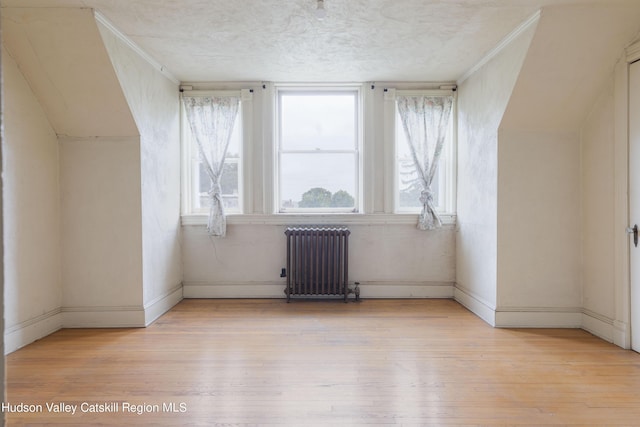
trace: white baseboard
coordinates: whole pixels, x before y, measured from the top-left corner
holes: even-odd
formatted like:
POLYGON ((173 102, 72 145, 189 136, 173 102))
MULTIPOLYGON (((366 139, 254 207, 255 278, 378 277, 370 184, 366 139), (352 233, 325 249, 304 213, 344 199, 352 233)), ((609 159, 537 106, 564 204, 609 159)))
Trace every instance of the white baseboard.
POLYGON ((582 328, 582 309, 569 307, 564 308, 546 307, 498 307, 495 313, 495 326, 507 328, 582 328))
POLYGON ((629 349, 631 348, 629 324, 618 320, 613 320, 613 338, 612 342, 616 345, 625 349, 629 349))
POLYGON ((4 344, 5 354, 11 353, 31 343, 63 328, 107 328, 130 327, 143 327, 147 326, 182 300, 182 286, 181 284, 152 301, 143 308, 136 306, 96 307, 66 307, 58 308, 37 317, 7 328, 4 334, 4 344))
POLYGON ((611 319, 589 310, 583 309, 581 327, 585 330, 598 337, 609 342, 614 342, 614 321, 611 319))
POLYGON ((148 326, 178 303, 183 299, 183 287, 181 282, 180 284, 170 290, 163 295, 160 296, 151 301, 144 306, 145 320, 145 326, 148 326))
POLYGON ((471 292, 457 285, 456 284, 454 291, 454 300, 458 302, 487 323, 492 326, 495 326, 495 308, 488 304, 488 303, 471 292))
POLYGON ((33 342, 59 330, 63 327, 62 315, 60 307, 46 313, 13 326, 6 329, 4 333, 4 348, 5 354, 11 353, 33 342))
POLYGON ((285 298, 284 289, 286 284, 274 282, 241 282, 221 283, 199 282, 183 282, 183 297, 186 298, 285 298))
POLYGON ((452 282, 399 282, 360 282, 359 286, 361 298, 445 298, 452 299, 454 287, 452 282))
MULTIPOLYGON (((195 282, 183 282, 183 298, 285 298, 285 282, 243 282, 221 283, 195 282)), ((449 282, 360 282, 359 286, 361 298, 453 298, 453 284, 449 282)))
POLYGON ((145 327, 145 309, 141 306, 88 306, 84 307, 62 307, 63 322, 64 328, 109 328, 132 327, 145 327))

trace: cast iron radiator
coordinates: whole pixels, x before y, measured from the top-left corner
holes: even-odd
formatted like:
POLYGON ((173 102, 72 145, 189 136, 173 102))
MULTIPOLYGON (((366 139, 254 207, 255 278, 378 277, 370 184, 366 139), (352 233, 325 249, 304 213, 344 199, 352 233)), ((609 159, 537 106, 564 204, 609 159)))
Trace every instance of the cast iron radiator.
POLYGON ((286 272, 287 282, 285 291, 288 303, 292 296, 308 297, 310 296, 329 297, 341 296, 347 302, 349 293, 353 292, 356 296, 356 300, 359 299, 359 289, 350 290, 348 286, 348 243, 350 232, 346 227, 320 227, 306 226, 304 227, 288 227, 285 231, 287 242, 286 265, 286 272))

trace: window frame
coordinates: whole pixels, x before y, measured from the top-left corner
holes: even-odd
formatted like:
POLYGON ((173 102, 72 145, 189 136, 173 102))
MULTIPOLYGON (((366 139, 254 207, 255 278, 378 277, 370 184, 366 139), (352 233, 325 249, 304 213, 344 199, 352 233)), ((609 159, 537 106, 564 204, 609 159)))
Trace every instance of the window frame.
MULTIPOLYGON (((451 94, 451 84, 442 83, 442 90, 435 89, 438 84, 415 82, 385 82, 381 83, 363 82, 304 83, 288 82, 255 82, 222 82, 182 83, 179 90, 188 95, 199 92, 219 95, 241 95, 243 144, 242 151, 243 172, 240 178, 242 207, 242 212, 238 214, 231 213, 226 216, 228 224, 265 225, 316 224, 358 224, 362 225, 385 224, 415 224, 416 213, 394 212, 395 143, 394 138, 395 91, 451 94), (342 89, 346 87, 359 91, 359 113, 358 212, 278 212, 277 175, 276 163, 277 149, 275 137, 276 127, 276 90, 282 88, 342 89)), ((189 212, 190 193, 189 182, 190 171, 188 149, 181 130, 181 160, 182 164, 181 181, 181 223, 186 226, 207 225, 207 212, 189 212)), ((452 166, 447 187, 450 195, 451 207, 439 212, 444 225, 451 228, 456 222, 456 187, 457 109, 454 101, 453 112, 453 130, 450 161, 452 166)), ((181 128, 188 126, 181 101, 179 101, 181 128)))
MULTIPOLYGON (((181 96, 215 96, 219 97, 232 96, 240 97, 240 103, 236 120, 240 120, 238 130, 240 134, 239 158, 232 161, 238 163, 238 209, 225 210, 225 214, 240 215, 247 212, 247 200, 249 196, 247 189, 247 178, 249 166, 247 153, 250 152, 248 148, 251 144, 250 132, 246 132, 250 125, 246 120, 250 115, 252 96, 252 90, 247 89, 235 90, 181 90, 181 96)), ((208 215, 209 208, 194 208, 194 197, 198 197, 199 169, 199 163, 197 149, 190 132, 184 104, 180 101, 181 134, 182 180, 181 203, 182 215, 197 216, 208 215)), ((225 164, 229 159, 225 157, 225 164)))
POLYGON ((273 95, 274 107, 274 113, 272 122, 273 130, 273 154, 274 158, 273 175, 273 213, 277 215, 286 214, 320 215, 325 214, 361 214, 363 210, 363 113, 363 104, 362 85, 358 84, 327 85, 323 84, 277 84, 273 95), (353 94, 355 102, 354 114, 355 118, 355 140, 353 149, 303 150, 283 150, 282 145, 282 120, 281 100, 283 96, 292 93, 303 95, 321 95, 346 93, 353 94), (354 196, 355 202, 353 208, 282 208, 281 203, 281 187, 282 181, 281 174, 282 154, 315 154, 354 153, 355 192, 354 196))
POLYGON ((436 209, 440 215, 455 215, 456 209, 457 142, 457 92, 446 89, 419 89, 397 90, 393 88, 387 88, 384 93, 385 107, 386 163, 385 167, 388 172, 385 177, 387 194, 391 196, 386 198, 385 211, 394 214, 418 214, 423 207, 400 207, 400 195, 398 157, 398 146, 397 133, 401 125, 398 121, 397 102, 397 96, 453 96, 453 102, 451 114, 451 120, 448 140, 443 149, 443 161, 439 166, 439 200, 436 209))

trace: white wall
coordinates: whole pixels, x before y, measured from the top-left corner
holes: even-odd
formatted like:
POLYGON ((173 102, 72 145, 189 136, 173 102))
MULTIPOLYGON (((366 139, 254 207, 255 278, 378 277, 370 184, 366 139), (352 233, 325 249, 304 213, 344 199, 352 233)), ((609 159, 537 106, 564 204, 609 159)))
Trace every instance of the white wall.
POLYGON ((500 175, 498 186, 498 312, 547 310, 552 312, 579 313, 581 304, 580 247, 581 243, 580 168, 580 147, 578 134, 574 132, 543 132, 502 130, 500 134, 498 155, 500 175))
POLYGON ((43 108, 52 127, 58 135, 80 137, 107 136, 136 136, 136 126, 127 107, 120 87, 96 25, 92 8, 25 8, 3 8, 2 21, 3 41, 13 56, 43 108))
POLYGON ((140 143, 142 215, 142 266, 145 310, 147 324, 182 299, 182 269, 180 213, 180 162, 179 92, 178 83, 170 80, 104 24, 97 23, 140 133, 140 143))
MULTIPOLYGON (((621 49, 637 33, 640 16, 640 6, 628 5, 546 7, 542 10, 541 17, 504 116, 499 134, 498 231, 498 285, 496 324, 500 326, 524 326, 581 327, 583 323, 583 283, 582 252, 591 250, 591 246, 583 248, 583 215, 592 202, 583 191, 581 165, 581 129, 604 87, 609 82, 621 49)), ((592 183, 586 182, 590 192, 592 183)))
MULTIPOLYGON (((449 225, 440 230, 426 232, 416 229, 417 214, 397 222, 398 217, 385 210, 394 196, 385 183, 386 156, 385 137, 384 87, 403 89, 425 88, 424 84, 390 83, 380 83, 372 90, 368 84, 363 86, 363 98, 366 105, 364 121, 364 216, 339 215, 332 224, 347 224, 351 231, 349 249, 349 277, 351 282, 359 281, 362 297, 452 297, 455 278, 455 228, 449 225)), ((299 215, 279 216, 271 215, 271 177, 272 169, 270 119, 268 111, 270 84, 265 91, 259 86, 248 85, 253 89, 252 113, 253 119, 251 153, 253 157, 245 166, 253 170, 252 198, 254 202, 247 212, 260 218, 229 218, 226 238, 211 238, 206 235, 204 225, 187 225, 183 227, 184 297, 283 297, 285 280, 279 277, 281 269, 286 266, 285 225, 325 223, 330 216, 299 215)), ((221 83, 216 89, 238 87, 227 83, 221 83)), ((202 88, 195 82, 193 87, 202 88)))
POLYGON ((64 286, 65 326, 142 326, 144 322, 142 282, 142 236, 140 179, 140 146, 137 138, 93 138, 89 139, 61 139, 60 144, 60 184, 61 192, 63 249, 62 254, 62 275, 64 286))
POLYGON ((2 52, 2 64, 4 95, 4 209, 3 213, 5 268, 5 329, 6 351, 9 352, 61 327, 60 310, 62 303, 62 294, 60 264, 60 218, 58 158, 58 145, 56 135, 52 129, 42 108, 13 60, 3 47, 2 52))
MULTIPOLYGON (((452 297, 455 277, 455 233, 453 227, 447 226, 439 230, 426 232, 417 230, 414 224, 376 225, 353 225, 348 226, 351 232, 349 243, 349 282, 360 281, 361 297, 452 297)), ((184 297, 282 297, 286 280, 279 277, 281 268, 286 267, 286 244, 283 225, 232 224, 228 226, 227 236, 221 239, 209 237, 203 227, 186 226, 183 231, 184 275, 184 297)))
POLYGON ((583 307, 597 316, 602 316, 610 322, 615 318, 615 304, 614 279, 615 275, 614 256, 614 172, 614 89, 612 76, 611 81, 607 84, 583 125, 581 134, 582 166, 581 174, 582 182, 582 231, 583 307))
POLYGON ((535 29, 535 21, 527 27, 522 29, 500 52, 463 82, 458 89, 458 187, 457 215, 458 231, 456 241, 456 298, 491 324, 495 323, 492 315, 497 303, 497 281, 498 185, 499 173, 498 136, 499 126, 535 29))
MULTIPOLYGON (((112 37, 110 47, 116 47, 108 53, 92 9, 45 9, 14 8, 2 16, 8 46, 39 103, 44 120, 50 122, 51 135, 59 135, 55 155, 47 155, 61 176, 46 182, 56 189, 45 194, 58 200, 59 210, 52 210, 59 238, 54 250, 58 257, 58 274, 53 276, 60 282, 57 310, 64 326, 142 326, 150 322, 181 298, 181 270, 179 212, 179 131, 177 86, 122 43, 112 37)), ((39 310, 38 305, 31 303, 29 293, 21 288, 17 294, 31 310, 39 310)), ((30 227, 30 232, 39 232, 40 221, 30 227)), ((55 301, 43 292, 34 297, 55 301)), ((43 267, 30 269, 35 272, 48 266, 42 262, 43 267)), ((26 199, 30 190, 21 190, 26 199)))

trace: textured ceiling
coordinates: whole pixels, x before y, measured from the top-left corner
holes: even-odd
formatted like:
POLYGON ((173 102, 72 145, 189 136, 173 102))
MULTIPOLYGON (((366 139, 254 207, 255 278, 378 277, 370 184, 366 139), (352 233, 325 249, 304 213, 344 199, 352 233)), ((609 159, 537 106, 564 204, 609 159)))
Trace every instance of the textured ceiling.
POLYGON ((211 81, 455 81, 472 67, 518 25, 544 6, 587 4, 621 5, 635 3, 639 0, 325 0, 327 15, 322 22, 314 17, 315 0, 3 0, 2 7, 82 7, 95 8, 115 26, 183 82, 211 81))

